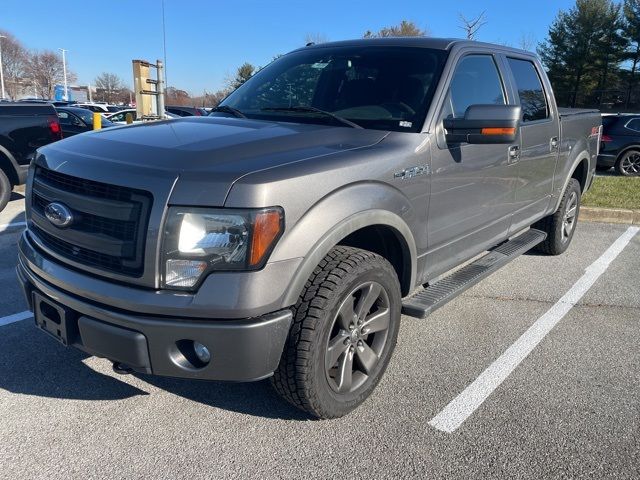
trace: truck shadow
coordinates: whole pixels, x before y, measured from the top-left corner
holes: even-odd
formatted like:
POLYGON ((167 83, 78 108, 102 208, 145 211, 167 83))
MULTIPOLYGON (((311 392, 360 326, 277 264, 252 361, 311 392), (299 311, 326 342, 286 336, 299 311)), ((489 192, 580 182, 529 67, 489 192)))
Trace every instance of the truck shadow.
POLYGON ((24 200, 25 197, 23 192, 16 192, 15 190, 11 192, 10 201, 20 200, 24 200))
POLYGON ((2 327, 2 336, 0 340, 0 388, 13 393, 54 398, 80 400, 118 400, 148 393, 128 384, 106 375, 100 374, 81 362, 89 356, 78 350, 64 347, 35 328, 30 318, 19 322, 2 327))
MULTIPOLYGON (((72 400, 121 400, 149 393, 109 375, 100 374, 82 362, 90 356, 74 348, 66 348, 36 329, 31 318, 1 327, 0 350, 0 389, 17 394, 72 400)), ((137 378, 162 390, 211 407, 264 418, 295 420, 311 420, 308 416, 294 408, 278 397, 269 384, 268 380, 252 383, 240 383, 186 380, 137 374, 137 378)), ((102 360, 107 366, 109 360, 102 360)))
POLYGON ((272 388, 268 379, 263 381, 248 383, 240 383, 216 381, 206 381, 188 380, 135 374, 142 380, 158 388, 187 399, 196 402, 212 407, 232 411, 238 413, 272 419, 303 421, 313 420, 310 416, 298 410, 279 397, 272 388))

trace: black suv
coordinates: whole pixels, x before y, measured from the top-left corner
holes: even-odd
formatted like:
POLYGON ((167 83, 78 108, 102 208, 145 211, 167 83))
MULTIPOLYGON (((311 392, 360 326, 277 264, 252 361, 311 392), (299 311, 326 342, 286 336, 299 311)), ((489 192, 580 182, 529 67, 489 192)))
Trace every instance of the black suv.
POLYGON ((635 115, 629 114, 619 114, 603 116, 603 133, 601 139, 600 151, 597 162, 597 170, 609 170, 612 166, 620 174, 626 176, 636 176, 640 175, 640 114, 635 115))
POLYGON ((166 111, 173 114, 183 117, 190 116, 204 116, 208 115, 208 112, 202 108, 195 107, 181 106, 166 106, 166 111))

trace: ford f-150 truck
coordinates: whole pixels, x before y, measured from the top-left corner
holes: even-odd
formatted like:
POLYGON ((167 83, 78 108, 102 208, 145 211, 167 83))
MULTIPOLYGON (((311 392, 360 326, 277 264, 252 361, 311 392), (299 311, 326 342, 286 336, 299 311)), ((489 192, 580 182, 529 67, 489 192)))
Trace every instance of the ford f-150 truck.
POLYGON ((276 390, 292 404, 321 419, 343 416, 365 400, 382 377, 397 340, 401 313, 421 318, 533 246, 552 256, 567 250, 575 230, 582 196, 593 179, 601 126, 597 111, 559 111, 543 68, 534 54, 501 46, 449 39, 387 38, 310 45, 275 60, 240 87, 208 116, 113 128, 67 139, 40 149, 31 167, 27 188, 27 228, 19 242, 18 275, 38 327, 64 344, 113 361, 115 370, 196 379, 251 381, 271 377, 276 390))
POLYGON ((0 212, 4 209, 10 198, 13 187, 24 184, 27 177, 29 165, 35 155, 37 148, 61 139, 62 134, 57 115, 52 105, 45 103, 21 103, 0 102, 0 212))

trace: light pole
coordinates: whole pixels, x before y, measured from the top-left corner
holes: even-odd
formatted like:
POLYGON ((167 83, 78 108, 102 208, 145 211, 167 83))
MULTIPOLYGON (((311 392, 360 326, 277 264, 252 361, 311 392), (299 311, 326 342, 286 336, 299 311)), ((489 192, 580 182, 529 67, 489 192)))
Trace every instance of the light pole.
POLYGON ((2 54, 2 39, 7 37, 3 35, 0 35, 0 88, 1 90, 0 99, 4 99, 5 97, 4 75, 3 73, 2 54))
POLYGON ((67 83, 66 62, 66 52, 67 50, 60 48, 59 49, 62 53, 63 65, 64 87, 64 100, 67 101, 68 99, 68 88, 67 83))

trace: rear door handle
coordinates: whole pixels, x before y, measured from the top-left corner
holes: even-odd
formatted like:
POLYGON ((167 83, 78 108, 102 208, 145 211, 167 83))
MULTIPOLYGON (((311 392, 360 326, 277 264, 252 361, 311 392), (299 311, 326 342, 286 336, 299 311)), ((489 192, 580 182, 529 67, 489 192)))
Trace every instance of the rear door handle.
POLYGON ((552 137, 550 140, 550 146, 552 150, 557 149, 558 147, 558 137, 552 137))
POLYGON ((520 150, 519 146, 515 145, 509 147, 508 152, 509 156, 508 163, 511 164, 515 163, 519 160, 520 156, 520 150))

